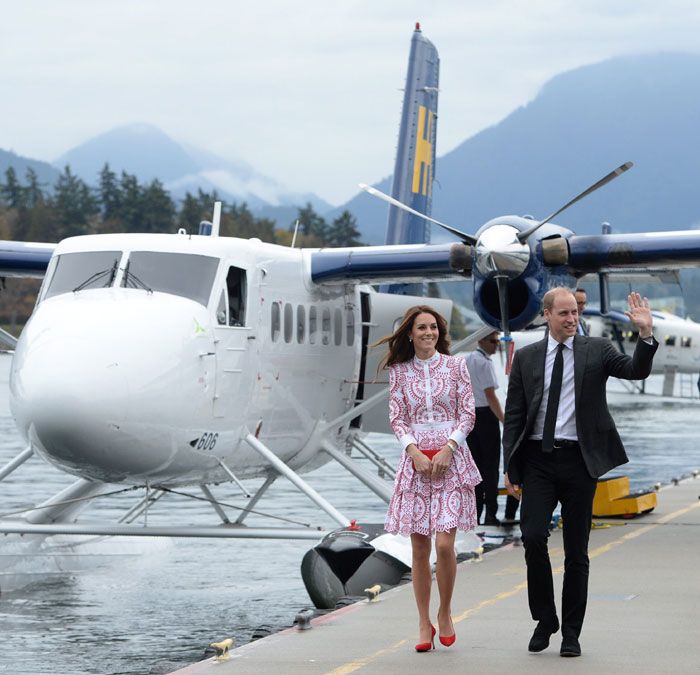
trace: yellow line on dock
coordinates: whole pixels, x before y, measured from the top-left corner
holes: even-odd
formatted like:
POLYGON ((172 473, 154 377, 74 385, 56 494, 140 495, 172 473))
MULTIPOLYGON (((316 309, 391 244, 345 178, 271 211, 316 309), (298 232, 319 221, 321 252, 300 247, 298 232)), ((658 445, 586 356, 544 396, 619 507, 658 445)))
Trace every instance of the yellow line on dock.
POLYGON ((367 656, 339 667, 327 673, 327 675, 346 675, 362 668, 381 656, 395 652, 408 641, 404 639, 387 648, 378 651, 373 654, 367 656))

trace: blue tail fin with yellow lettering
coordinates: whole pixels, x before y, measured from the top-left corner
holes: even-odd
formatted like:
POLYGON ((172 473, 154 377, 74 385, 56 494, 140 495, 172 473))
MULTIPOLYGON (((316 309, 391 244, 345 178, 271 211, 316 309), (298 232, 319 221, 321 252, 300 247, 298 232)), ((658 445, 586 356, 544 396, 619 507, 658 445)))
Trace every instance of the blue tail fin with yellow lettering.
MULTIPOLYGON (((391 196, 413 209, 430 216, 432 206, 432 188, 434 177, 439 75, 439 57, 435 47, 421 32, 420 25, 416 24, 412 39, 408 66, 391 196)), ((423 219, 390 205, 385 244, 420 244, 430 242, 430 224, 423 219)), ((422 296, 422 284, 404 284, 381 289, 390 292, 422 296)))

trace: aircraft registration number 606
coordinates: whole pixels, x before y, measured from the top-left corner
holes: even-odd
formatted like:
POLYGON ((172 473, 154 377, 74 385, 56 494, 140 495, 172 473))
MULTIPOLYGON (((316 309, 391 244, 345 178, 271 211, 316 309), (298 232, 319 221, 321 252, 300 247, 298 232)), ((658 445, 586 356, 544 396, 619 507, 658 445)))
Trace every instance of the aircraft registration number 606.
POLYGON ((212 450, 215 446, 218 439, 218 433, 210 432, 205 432, 200 438, 195 447, 199 450, 212 450))

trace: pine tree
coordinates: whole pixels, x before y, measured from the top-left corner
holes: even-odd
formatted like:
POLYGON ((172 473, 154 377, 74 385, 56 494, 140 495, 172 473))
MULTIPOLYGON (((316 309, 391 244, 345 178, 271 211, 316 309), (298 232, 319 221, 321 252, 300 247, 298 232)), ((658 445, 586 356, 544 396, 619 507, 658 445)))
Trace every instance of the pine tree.
POLYGON ((143 218, 143 191, 136 176, 122 171, 119 188, 121 196, 121 204, 118 212, 124 228, 125 232, 142 232, 144 227, 143 218))
POLYGON ((143 231, 148 232, 154 232, 171 233, 174 227, 175 209, 174 203, 160 181, 156 179, 146 186, 142 193, 142 207, 143 211, 142 215, 143 231))
POLYGON ((202 219, 202 211, 198 199, 188 191, 183 200, 177 216, 178 226, 183 228, 187 231, 193 233, 197 233, 199 224, 202 219))
POLYGON ((338 217, 334 219, 330 227, 329 227, 326 241, 327 245, 334 247, 346 247, 362 245, 360 238, 360 233, 357 228, 357 223, 356 219, 348 210, 344 210, 338 217))
POLYGON ((66 166, 63 172, 59 176, 55 184, 52 204, 56 213, 58 228, 57 235, 59 239, 84 234, 88 232, 91 220, 99 211, 97 201, 90 188, 78 177, 71 172, 70 167, 66 166))
POLYGON ((99 175, 99 186, 98 191, 101 210, 103 220, 118 220, 122 203, 122 197, 120 188, 116 175, 110 168, 106 162, 99 175))
POLYGON ((37 174, 31 167, 28 167, 26 171, 26 177, 27 185, 25 189, 25 201, 27 209, 33 209, 44 204, 45 200, 42 186, 39 182, 37 174))
POLYGON ((16 172, 13 167, 8 167, 5 172, 5 183, 0 185, 0 196, 5 204, 9 207, 19 209, 25 205, 25 200, 26 190, 22 187, 17 178, 16 172))
MULTIPOLYGON (((328 227, 324 219, 316 213, 310 202, 307 202, 306 206, 298 209, 299 231, 303 234, 312 237, 318 241, 318 245, 323 245, 326 243, 328 234, 328 227)), ((289 230, 293 232, 296 225, 292 223, 289 230)))

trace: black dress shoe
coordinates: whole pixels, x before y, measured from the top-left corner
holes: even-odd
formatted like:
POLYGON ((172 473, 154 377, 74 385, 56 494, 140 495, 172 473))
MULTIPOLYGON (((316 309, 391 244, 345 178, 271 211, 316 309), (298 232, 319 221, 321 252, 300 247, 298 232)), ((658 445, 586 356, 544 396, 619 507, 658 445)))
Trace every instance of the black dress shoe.
POLYGON ((581 655, 581 650, 579 642, 577 638, 573 637, 563 637, 561 646, 560 651, 560 656, 565 657, 577 657, 581 655))
POLYGON ((559 623, 557 619, 555 619, 555 623, 540 621, 534 631, 528 646, 528 650, 531 652, 541 652, 549 646, 551 635, 557 632, 559 628, 559 623))

